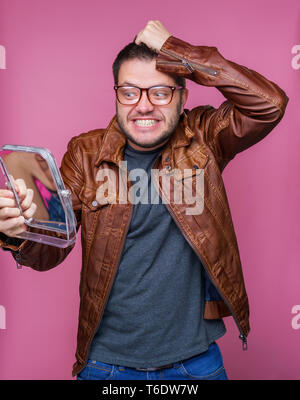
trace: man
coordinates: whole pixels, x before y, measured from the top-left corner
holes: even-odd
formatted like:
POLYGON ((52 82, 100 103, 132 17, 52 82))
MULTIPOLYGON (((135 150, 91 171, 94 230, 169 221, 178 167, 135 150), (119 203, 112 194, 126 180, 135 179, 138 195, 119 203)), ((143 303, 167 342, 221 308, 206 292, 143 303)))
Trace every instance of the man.
MULTIPOLYGON (((116 114, 106 130, 95 130, 71 139, 62 163, 61 172, 66 186, 71 190, 74 211, 82 232, 83 260, 80 287, 80 305, 76 361, 72 372, 80 379, 227 379, 219 349, 215 341, 226 333, 222 318, 231 314, 235 320, 244 349, 249 331, 249 310, 237 244, 221 174, 226 165, 237 154, 265 137, 282 118, 288 99, 280 88, 257 73, 223 58, 215 47, 193 46, 172 36, 159 21, 150 21, 137 36, 135 41, 120 52, 113 66, 116 96, 116 114), (227 99, 217 110, 209 106, 199 106, 190 111, 184 109, 188 94, 185 84, 185 77, 201 85, 216 87, 227 99), (135 192, 128 176, 138 169, 145 171, 143 183, 135 192), (112 191, 107 183, 110 177, 114 183, 112 191), (153 185, 159 197, 149 193, 153 185), (163 183, 164 178, 169 178, 169 187, 163 183), (124 186, 129 195, 124 198, 124 186), (190 206, 195 198, 196 208, 190 206)), ((3 247, 9 249, 20 263, 41 271, 50 269, 62 262, 72 248, 60 249, 31 242, 14 243, 13 236, 26 228, 8 191, 2 191, 0 202, 0 228, 3 247)), ((35 208, 31 194, 22 181, 17 182, 25 218, 32 217, 35 208)))

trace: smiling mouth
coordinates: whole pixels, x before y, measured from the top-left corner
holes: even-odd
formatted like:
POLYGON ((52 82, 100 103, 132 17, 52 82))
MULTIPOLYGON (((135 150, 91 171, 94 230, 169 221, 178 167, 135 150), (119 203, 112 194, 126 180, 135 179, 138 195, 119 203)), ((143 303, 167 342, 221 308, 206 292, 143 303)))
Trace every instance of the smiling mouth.
POLYGON ((158 120, 150 119, 138 119, 134 120, 134 123, 138 126, 144 127, 151 126, 152 126, 159 122, 158 120))

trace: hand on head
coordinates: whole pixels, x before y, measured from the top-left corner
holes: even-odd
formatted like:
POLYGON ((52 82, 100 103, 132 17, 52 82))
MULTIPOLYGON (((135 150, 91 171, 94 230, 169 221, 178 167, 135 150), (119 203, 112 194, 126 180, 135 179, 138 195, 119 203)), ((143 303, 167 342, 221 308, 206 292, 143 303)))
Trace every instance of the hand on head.
POLYGON ((148 47, 158 53, 166 40, 171 36, 172 36, 160 21, 150 21, 146 24, 145 28, 140 31, 135 39, 135 43, 138 44, 144 43, 148 47))

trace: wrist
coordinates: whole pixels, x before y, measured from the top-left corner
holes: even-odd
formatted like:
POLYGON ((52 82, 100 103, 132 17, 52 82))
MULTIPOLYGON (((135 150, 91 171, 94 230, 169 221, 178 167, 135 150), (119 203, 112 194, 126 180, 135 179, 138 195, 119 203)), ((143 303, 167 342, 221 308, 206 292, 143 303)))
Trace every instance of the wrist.
POLYGON ((172 35, 168 33, 165 34, 167 35, 164 35, 161 39, 161 40, 158 50, 157 48, 157 52, 161 52, 160 51, 170 37, 172 37, 172 35))

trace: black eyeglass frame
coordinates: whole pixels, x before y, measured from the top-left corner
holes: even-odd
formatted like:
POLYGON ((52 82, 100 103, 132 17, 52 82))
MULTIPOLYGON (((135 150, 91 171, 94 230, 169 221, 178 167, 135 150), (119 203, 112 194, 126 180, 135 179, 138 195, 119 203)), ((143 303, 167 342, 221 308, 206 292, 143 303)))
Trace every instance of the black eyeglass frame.
POLYGON ((176 90, 181 90, 185 88, 183 86, 179 86, 159 85, 155 85, 148 88, 141 88, 137 86, 131 85, 115 85, 114 88, 118 102, 123 105, 134 105, 138 104, 141 99, 143 91, 146 91, 147 96, 148 100, 151 104, 155 106, 159 106, 162 105, 162 106, 170 104, 172 101, 175 89, 176 90), (150 99, 149 94, 149 90, 155 88, 166 88, 166 87, 171 89, 172 91, 171 97, 168 103, 162 104, 154 104, 150 99), (137 101, 133 103, 123 103, 119 100, 118 93, 118 88, 120 88, 121 87, 136 88, 140 90, 140 95, 137 101))

